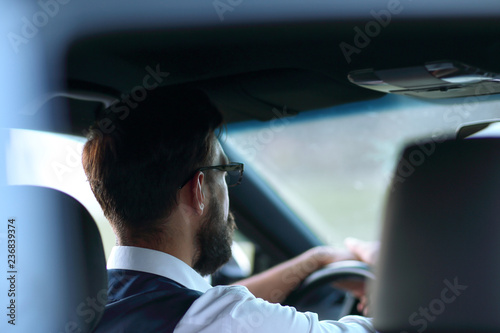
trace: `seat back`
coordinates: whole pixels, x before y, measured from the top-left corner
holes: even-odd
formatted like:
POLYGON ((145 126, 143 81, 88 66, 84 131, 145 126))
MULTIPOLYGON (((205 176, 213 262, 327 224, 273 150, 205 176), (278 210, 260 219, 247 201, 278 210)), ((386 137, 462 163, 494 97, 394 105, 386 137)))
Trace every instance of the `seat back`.
POLYGON ((405 150, 398 165, 388 197, 384 225, 373 307, 375 327, 381 332, 500 332, 500 139, 475 139, 461 141, 429 142, 411 146, 405 150))
MULTIPOLYGON (((10 280, 2 279, 2 292, 10 288, 13 292, 2 304, 14 304, 13 308, 7 310, 10 316, 2 320, 2 332, 9 332, 9 328, 21 332, 91 332, 102 315, 107 296, 107 281, 104 252, 99 232, 92 218, 86 209, 73 198, 61 192, 51 189, 32 186, 2 186, 2 199, 0 203, 2 218, 2 233, 13 230, 5 235, 5 244, 10 241, 14 261, 10 263, 7 274, 10 280), (14 326, 6 320, 13 320, 14 326)), ((4 258, 7 245, 1 247, 4 258)))

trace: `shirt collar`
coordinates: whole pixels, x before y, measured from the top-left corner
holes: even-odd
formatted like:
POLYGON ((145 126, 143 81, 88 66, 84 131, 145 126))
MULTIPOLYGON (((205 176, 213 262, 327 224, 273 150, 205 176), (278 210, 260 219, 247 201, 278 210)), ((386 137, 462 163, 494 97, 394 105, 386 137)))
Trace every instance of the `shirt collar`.
POLYGON ((114 246, 109 257, 107 264, 107 269, 124 269, 145 272, 162 276, 173 280, 183 285, 188 288, 202 292, 206 292, 211 287, 209 283, 186 263, 175 257, 166 253, 159 251, 144 248, 129 246, 114 246))

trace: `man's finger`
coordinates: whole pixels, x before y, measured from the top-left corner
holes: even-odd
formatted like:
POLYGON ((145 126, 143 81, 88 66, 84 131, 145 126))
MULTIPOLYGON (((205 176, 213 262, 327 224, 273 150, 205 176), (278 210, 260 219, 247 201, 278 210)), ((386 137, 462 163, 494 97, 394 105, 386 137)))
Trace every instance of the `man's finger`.
POLYGON ((378 241, 368 242, 360 240, 355 238, 350 237, 346 238, 344 242, 347 248, 362 261, 370 265, 374 265, 378 256, 380 244, 378 241))

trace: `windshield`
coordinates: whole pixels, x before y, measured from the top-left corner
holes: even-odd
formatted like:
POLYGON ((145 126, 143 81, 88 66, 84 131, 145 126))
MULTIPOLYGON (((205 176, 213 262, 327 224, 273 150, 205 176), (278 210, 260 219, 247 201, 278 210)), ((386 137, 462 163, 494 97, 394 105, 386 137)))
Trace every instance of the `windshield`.
POLYGON ((306 112, 293 117, 282 117, 289 112, 285 107, 281 110, 273 109, 274 118, 267 122, 252 121, 228 126, 227 144, 239 154, 232 158, 245 163, 245 167, 254 169, 281 198, 288 206, 323 242, 339 247, 347 236, 353 236, 367 240, 377 239, 379 235, 386 192, 401 149, 406 144, 426 139, 440 140, 455 135, 457 128, 464 124, 479 120, 500 118, 500 100, 491 96, 486 96, 445 101, 426 101, 403 96, 387 95, 381 99, 321 110, 306 112))

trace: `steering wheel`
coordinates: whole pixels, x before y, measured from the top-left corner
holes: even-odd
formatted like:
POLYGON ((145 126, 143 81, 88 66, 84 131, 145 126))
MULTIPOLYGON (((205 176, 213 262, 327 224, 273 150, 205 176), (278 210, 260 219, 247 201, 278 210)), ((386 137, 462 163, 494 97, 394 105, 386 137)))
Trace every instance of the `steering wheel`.
POLYGON ((366 284, 375 279, 375 276, 371 268, 363 262, 352 260, 332 263, 315 272, 305 279, 301 285, 289 295, 285 303, 293 306, 300 311, 311 311, 317 313, 320 320, 329 319, 336 320, 346 315, 353 314, 359 314, 356 309, 358 301, 357 297, 349 290, 364 289, 366 284))

